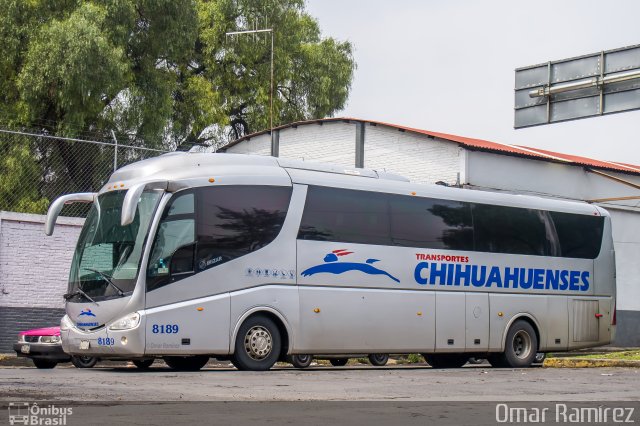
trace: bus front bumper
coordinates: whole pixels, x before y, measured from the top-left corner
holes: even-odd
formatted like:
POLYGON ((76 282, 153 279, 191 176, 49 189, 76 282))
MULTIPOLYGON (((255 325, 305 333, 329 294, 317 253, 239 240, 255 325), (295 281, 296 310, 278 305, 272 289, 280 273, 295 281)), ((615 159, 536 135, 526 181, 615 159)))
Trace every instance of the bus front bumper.
POLYGON ((96 330, 82 330, 75 327, 71 327, 65 330, 61 330, 62 346, 65 352, 71 355, 92 356, 104 359, 113 358, 130 358, 143 357, 145 348, 144 329, 139 326, 129 330, 109 330, 106 326, 96 330))

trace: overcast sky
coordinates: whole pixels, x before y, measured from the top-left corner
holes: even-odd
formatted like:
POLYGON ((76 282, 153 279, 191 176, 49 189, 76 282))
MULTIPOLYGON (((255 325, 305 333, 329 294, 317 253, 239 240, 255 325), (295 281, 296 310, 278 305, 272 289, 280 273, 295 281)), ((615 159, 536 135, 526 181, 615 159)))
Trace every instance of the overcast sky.
POLYGON ((529 1, 503 0, 466 1, 442 0, 307 0, 307 10, 319 20, 323 35, 351 41, 355 47, 356 70, 348 105, 337 115, 376 120, 504 143, 525 145, 607 160, 640 164, 640 110, 518 130, 514 130, 514 72, 515 68, 632 45, 640 43, 640 1, 545 0, 529 1))

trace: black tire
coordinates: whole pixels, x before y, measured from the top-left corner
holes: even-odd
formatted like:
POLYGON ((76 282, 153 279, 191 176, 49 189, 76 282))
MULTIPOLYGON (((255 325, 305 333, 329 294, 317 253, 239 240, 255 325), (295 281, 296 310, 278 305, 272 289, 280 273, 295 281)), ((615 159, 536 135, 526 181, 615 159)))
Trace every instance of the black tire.
POLYGON ((166 364, 172 369, 178 371, 198 371, 207 364, 210 356, 204 355, 198 355, 196 356, 186 356, 182 357, 178 356, 168 356, 163 358, 166 364))
POLYGON ((57 363, 58 362, 54 361, 41 359, 32 359, 33 362, 37 369, 51 369, 56 367, 57 363))
POLYGON ((98 360, 97 358, 88 356, 78 356, 75 355, 71 356, 71 363, 77 368, 91 368, 95 366, 98 360))
POLYGON ((262 315, 256 315, 248 318, 241 326, 236 337, 233 359, 233 363, 239 370, 260 371, 269 370, 276 362, 279 358, 282 347, 281 336, 278 328, 274 321, 267 317, 262 315))
POLYGON ((149 358, 151 359, 132 360, 133 364, 139 369, 144 370, 148 370, 154 362, 156 360, 153 358, 149 358))
POLYGON ((423 356, 429 365, 430 365, 434 368, 438 369, 459 368, 465 365, 469 359, 468 355, 462 354, 423 354, 423 356))
POLYGON ((296 369, 297 368, 305 368, 309 367, 313 359, 313 356, 308 354, 295 354, 290 357, 290 361, 296 369))
POLYGON ((474 365, 480 364, 483 362, 483 358, 470 357, 467 362, 470 364, 476 364, 474 365))
POLYGON ((505 345, 505 350, 503 353, 493 354, 487 358, 493 367, 504 368, 525 368, 530 366, 535 359, 538 346, 537 336, 533 327, 527 321, 521 320, 517 320, 510 328, 507 334, 505 345))
POLYGON ((545 353, 537 352, 533 362, 535 364, 543 364, 547 354, 545 353))
POLYGON ((369 353, 368 358, 370 362, 373 366, 384 366, 388 363, 389 355, 387 354, 370 354, 369 353))
POLYGON ((329 360, 332 366, 338 367, 343 366, 345 366, 348 362, 349 358, 331 358, 329 360))

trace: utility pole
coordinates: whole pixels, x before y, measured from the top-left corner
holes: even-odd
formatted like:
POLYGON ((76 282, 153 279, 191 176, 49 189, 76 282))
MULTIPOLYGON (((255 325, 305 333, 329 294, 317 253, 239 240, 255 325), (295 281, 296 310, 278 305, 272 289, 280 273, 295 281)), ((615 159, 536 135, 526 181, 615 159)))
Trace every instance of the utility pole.
POLYGON ((274 81, 274 32, 272 28, 270 29, 266 29, 252 30, 231 32, 227 32, 226 36, 240 35, 247 34, 265 33, 269 32, 271 35, 271 44, 270 67, 270 130, 272 140, 273 138, 273 103, 274 81))

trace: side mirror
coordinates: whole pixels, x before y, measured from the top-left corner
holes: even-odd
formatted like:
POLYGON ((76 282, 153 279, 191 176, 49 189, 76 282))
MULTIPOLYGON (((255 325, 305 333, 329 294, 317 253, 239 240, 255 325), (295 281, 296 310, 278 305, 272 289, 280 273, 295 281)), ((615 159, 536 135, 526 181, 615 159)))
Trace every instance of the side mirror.
POLYGON ((169 268, 169 272, 171 276, 189 273, 193 273, 194 271, 195 243, 190 243, 190 244, 182 246, 175 251, 171 258, 169 268))
POLYGON ((78 202, 87 203, 93 203, 98 193, 77 193, 75 194, 67 194, 56 199, 50 206, 47 213, 45 225, 45 234, 48 236, 52 236, 57 218, 65 204, 70 204, 78 202))

